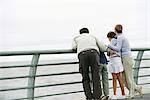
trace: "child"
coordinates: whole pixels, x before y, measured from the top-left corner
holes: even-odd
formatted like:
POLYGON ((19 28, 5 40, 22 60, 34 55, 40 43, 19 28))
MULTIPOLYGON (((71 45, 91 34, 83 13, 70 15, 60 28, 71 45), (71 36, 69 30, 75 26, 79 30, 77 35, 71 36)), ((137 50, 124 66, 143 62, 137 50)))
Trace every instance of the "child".
POLYGON ((108 61, 106 57, 104 52, 100 52, 100 59, 99 63, 100 61, 100 66, 99 71, 102 76, 102 82, 104 97, 103 95, 102 100, 108 100, 109 96, 109 84, 108 80, 109 82, 108 78, 108 74, 107 67, 108 61))
MULTIPOLYGON (((109 54, 108 55, 110 59, 109 66, 108 65, 109 69, 109 70, 112 74, 113 84, 113 88, 114 96, 113 94, 112 99, 126 99, 125 98, 124 84, 122 76, 123 69, 123 66, 121 61, 120 52, 115 52, 117 53, 109 54), (121 88, 122 96, 121 96, 118 98, 116 95, 117 83, 117 79, 119 82, 119 84, 121 88)), ((117 35, 113 32, 109 32, 107 35, 107 37, 109 40, 111 44, 112 45, 116 45, 117 41, 116 42, 115 35, 117 35)))

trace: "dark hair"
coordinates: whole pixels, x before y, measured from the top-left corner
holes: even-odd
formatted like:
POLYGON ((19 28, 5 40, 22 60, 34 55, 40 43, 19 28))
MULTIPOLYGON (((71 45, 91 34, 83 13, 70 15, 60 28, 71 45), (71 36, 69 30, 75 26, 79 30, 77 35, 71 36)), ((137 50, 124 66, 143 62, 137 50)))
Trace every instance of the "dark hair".
POLYGON ((121 24, 117 24, 115 27, 115 31, 118 33, 122 33, 123 28, 121 24))
POLYGON ((115 38, 116 34, 112 31, 110 31, 109 33, 108 31, 107 38, 115 38))
POLYGON ((80 30, 80 34, 85 33, 89 33, 89 32, 88 28, 83 28, 81 29, 80 30))

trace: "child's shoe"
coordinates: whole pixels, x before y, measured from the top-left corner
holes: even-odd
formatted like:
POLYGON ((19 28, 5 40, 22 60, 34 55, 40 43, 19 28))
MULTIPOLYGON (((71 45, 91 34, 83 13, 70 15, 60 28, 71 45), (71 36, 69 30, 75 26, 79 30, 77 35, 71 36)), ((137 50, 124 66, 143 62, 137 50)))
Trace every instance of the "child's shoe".
POLYGON ((117 98, 120 100, 121 100, 124 99, 122 100, 126 99, 126 96, 125 95, 122 95, 117 98))
POLYGON ((117 100, 117 96, 115 95, 114 95, 110 98, 113 100, 117 100))

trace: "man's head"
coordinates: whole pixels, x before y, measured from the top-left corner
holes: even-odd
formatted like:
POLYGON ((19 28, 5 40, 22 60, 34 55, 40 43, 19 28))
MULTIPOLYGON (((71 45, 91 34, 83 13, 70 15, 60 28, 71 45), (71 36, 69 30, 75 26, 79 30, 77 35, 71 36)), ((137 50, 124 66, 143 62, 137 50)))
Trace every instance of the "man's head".
POLYGON ((118 34, 122 33, 123 28, 121 24, 117 24, 115 27, 115 32, 120 33, 118 34))
POLYGON ((81 29, 80 30, 80 34, 85 33, 89 33, 89 32, 88 28, 83 28, 81 29))

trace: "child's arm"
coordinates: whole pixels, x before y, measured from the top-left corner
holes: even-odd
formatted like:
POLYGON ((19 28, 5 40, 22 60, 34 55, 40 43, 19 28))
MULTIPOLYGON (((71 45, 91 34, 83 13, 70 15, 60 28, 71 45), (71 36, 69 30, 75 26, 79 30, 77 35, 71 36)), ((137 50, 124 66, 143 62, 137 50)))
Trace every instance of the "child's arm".
POLYGON ((114 50, 119 52, 120 50, 121 52, 122 40, 123 42, 122 37, 119 37, 118 35, 117 39, 117 43, 114 45, 113 43, 107 46, 110 48, 114 50))

